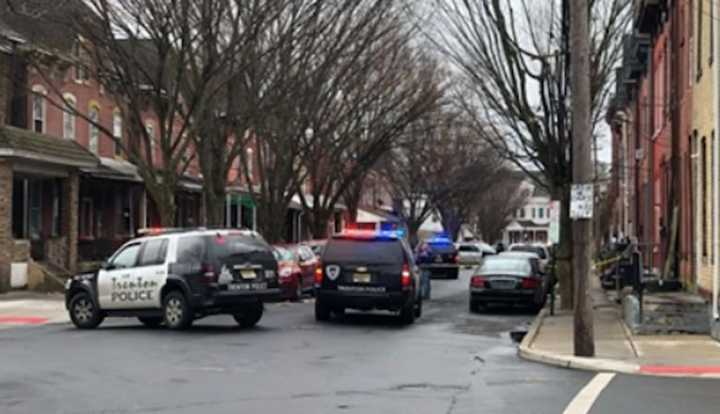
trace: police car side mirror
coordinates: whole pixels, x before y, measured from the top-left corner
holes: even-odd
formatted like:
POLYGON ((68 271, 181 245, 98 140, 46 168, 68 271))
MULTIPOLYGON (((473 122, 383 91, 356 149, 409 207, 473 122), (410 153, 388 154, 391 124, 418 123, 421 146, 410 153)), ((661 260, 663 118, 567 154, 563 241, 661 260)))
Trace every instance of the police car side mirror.
POLYGON ((101 264, 100 269, 108 271, 111 270, 113 270, 114 266, 110 263, 106 261, 101 264))

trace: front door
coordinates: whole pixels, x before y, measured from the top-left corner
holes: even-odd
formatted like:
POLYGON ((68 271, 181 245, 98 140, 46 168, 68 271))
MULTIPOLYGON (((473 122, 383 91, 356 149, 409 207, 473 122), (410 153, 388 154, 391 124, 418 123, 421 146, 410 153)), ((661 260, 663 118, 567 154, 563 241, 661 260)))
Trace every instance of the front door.
POLYGON ((137 265, 142 243, 131 243, 122 247, 110 260, 105 268, 100 270, 98 274, 98 296, 101 309, 125 309, 131 307, 135 295, 132 294, 131 283, 136 277, 137 265))
POLYGON ((161 308, 161 303, 160 291, 166 282, 168 265, 167 264, 167 256, 169 241, 167 238, 155 238, 144 242, 142 246, 135 275, 134 285, 137 292, 133 306, 136 308, 161 308))

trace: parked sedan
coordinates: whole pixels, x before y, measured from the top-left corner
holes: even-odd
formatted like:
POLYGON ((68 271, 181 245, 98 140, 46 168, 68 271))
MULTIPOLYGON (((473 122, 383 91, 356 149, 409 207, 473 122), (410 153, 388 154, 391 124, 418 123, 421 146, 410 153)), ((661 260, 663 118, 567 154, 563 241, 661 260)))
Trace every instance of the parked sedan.
POLYGON ((547 246, 539 244, 514 244, 509 247, 509 251, 514 252, 526 252, 535 253, 538 257, 540 261, 541 268, 543 271, 550 261, 550 254, 547 246))
POLYGON ((529 306, 535 310, 540 310, 545 303, 546 293, 546 285, 543 275, 535 269, 529 258, 515 257, 501 255, 487 257, 475 275, 471 277, 470 286, 470 296, 469 307, 471 312, 477 312, 482 308, 491 303, 529 306))
POLYGON ((313 292, 314 279, 315 273, 319 260, 309 245, 301 244, 297 245, 288 246, 291 251, 295 254, 298 259, 298 264, 301 270, 302 278, 302 292, 313 292))
POLYGON ((275 257, 278 263, 278 272, 280 289, 282 293, 282 299, 299 300, 303 294, 303 276, 299 258, 291 249, 283 246, 273 246, 275 257))
POLYGON ((480 247, 477 243, 469 242, 465 242, 457 244, 458 256, 458 260, 459 264, 467 266, 479 265, 482 261, 483 257, 483 253, 480 247))

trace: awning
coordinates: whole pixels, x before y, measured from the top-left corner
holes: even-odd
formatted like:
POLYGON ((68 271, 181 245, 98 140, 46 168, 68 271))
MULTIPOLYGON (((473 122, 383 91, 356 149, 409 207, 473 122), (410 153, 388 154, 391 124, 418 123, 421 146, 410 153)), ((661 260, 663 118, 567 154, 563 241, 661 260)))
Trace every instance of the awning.
MULTIPOLYGON (((304 197, 308 205, 311 209, 314 205, 314 201, 313 196, 309 194, 305 194, 304 197)), ((294 195, 291 201, 291 205, 294 203, 301 208, 302 204, 301 199, 299 195, 294 195)), ((340 211, 347 210, 347 207, 342 203, 339 202, 335 204, 335 210, 340 211)), ((321 201, 323 200, 321 197, 321 201)))
POLYGON ((23 129, 3 125, 0 129, 0 157, 15 158, 36 161, 68 167, 85 168, 96 168, 99 164, 98 158, 75 141, 59 138, 23 129))
POLYGON ((178 186, 186 190, 193 192, 201 192, 203 188, 202 178, 190 176, 189 175, 185 175, 178 180, 178 186))
POLYGON ((230 194, 230 201, 231 205, 239 205, 243 206, 247 208, 255 208, 256 204, 251 196, 247 194, 230 194))
POLYGON ((100 164, 95 168, 86 168, 81 170, 95 178, 130 181, 139 183, 143 182, 143 178, 139 175, 137 166, 125 160, 105 157, 100 157, 100 164))

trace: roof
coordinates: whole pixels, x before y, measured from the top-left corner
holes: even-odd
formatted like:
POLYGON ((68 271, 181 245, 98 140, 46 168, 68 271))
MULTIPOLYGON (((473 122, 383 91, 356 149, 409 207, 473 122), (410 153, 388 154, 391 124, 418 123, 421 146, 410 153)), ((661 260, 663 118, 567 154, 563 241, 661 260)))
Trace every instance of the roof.
POLYGON ((78 21, 82 16, 87 16, 91 10, 80 0, 24 0, 12 2, 12 9, 7 1, 0 1, 0 34, 40 46, 44 48, 66 52, 71 50, 76 37, 70 29, 73 23, 78 21))
POLYGON ((536 185, 533 190, 532 197, 537 197, 550 198, 550 194, 547 189, 541 186, 536 185))
POLYGON ((99 165, 98 158, 75 141, 57 138, 27 130, 3 125, 0 129, 0 156, 26 159, 79 168, 93 168, 99 165))
POLYGON ((358 208, 357 213, 357 217, 356 221, 360 223, 380 223, 384 222, 399 223, 402 221, 398 217, 389 212, 383 210, 375 209, 368 209, 358 208))

